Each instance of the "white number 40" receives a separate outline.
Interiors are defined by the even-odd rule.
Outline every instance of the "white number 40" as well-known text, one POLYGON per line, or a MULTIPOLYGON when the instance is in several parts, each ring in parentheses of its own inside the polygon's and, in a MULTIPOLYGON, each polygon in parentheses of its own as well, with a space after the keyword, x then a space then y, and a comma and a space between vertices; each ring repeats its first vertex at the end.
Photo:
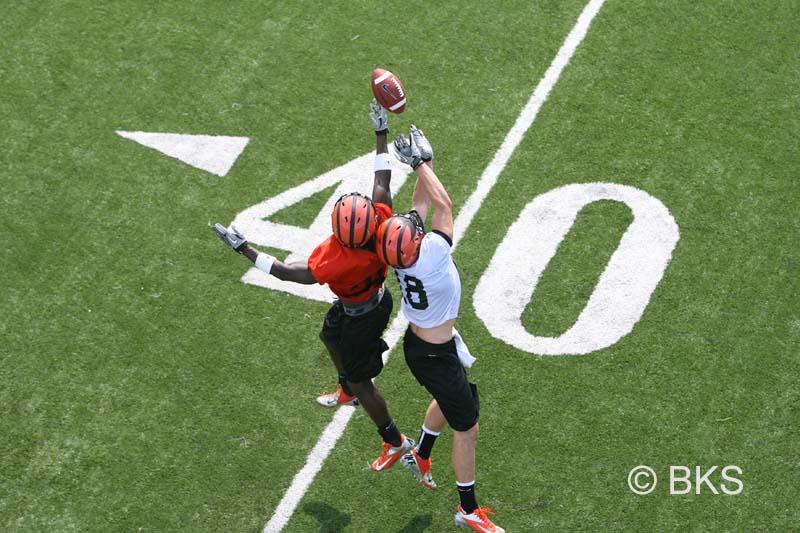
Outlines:
MULTIPOLYGON (((672 252, 679 238, 678 227, 668 210, 659 200, 636 188, 612 183, 568 184, 540 195, 530 202, 511 226, 479 281, 473 297, 474 310, 493 336, 521 350, 540 355, 565 355, 586 354, 612 345, 630 332, 641 317, 671 258, 672 252), (522 313, 534 294, 538 281, 583 207, 601 199, 625 203, 633 212, 633 221, 625 232, 584 308, 573 325, 559 337, 541 337, 530 334, 521 323, 522 313)), ((369 153, 333 170, 246 209, 237 215, 234 222, 253 243, 289 251, 288 261, 302 260, 308 257, 315 246, 330 235, 330 212, 336 199, 345 192, 358 191, 371 195, 373 154, 369 153), (331 195, 310 227, 304 228, 271 222, 266 217, 338 183, 338 187, 331 195)), ((314 300, 330 302, 334 297, 326 286, 284 283, 253 268, 243 276, 242 281, 314 300)), ((407 179, 410 169, 397 163, 393 170, 392 189, 395 194, 407 179)))

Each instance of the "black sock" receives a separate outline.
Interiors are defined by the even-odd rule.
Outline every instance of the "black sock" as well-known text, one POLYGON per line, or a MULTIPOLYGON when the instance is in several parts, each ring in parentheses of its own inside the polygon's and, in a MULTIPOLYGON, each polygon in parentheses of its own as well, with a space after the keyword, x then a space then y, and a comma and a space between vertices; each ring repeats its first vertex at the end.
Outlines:
POLYGON ((355 396, 354 395, 352 391, 349 387, 347 383, 347 381, 346 374, 340 373, 338 376, 339 383, 345 393, 351 396, 355 396))
POLYGON ((393 420, 390 420, 388 424, 383 427, 379 427, 378 431, 384 441, 385 442, 389 443, 393 446, 399 446, 401 443, 401 435, 393 420))
POLYGON ((461 506, 464 513, 471 514, 478 507, 475 494, 475 481, 467 485, 457 484, 457 489, 459 494, 461 506))
POLYGON ((419 441, 416 448, 417 454, 423 459, 429 459, 431 454, 432 449, 439 433, 434 433, 423 425, 420 434, 419 441))

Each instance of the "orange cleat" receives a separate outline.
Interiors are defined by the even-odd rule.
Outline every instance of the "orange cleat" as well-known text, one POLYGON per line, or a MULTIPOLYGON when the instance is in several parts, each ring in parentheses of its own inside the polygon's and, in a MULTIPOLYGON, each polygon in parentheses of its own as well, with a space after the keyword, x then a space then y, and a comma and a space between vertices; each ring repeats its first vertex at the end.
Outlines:
POLYGON ((340 386, 335 392, 319 396, 315 399, 319 404, 325 407, 337 407, 341 405, 345 405, 358 406, 359 404, 358 399, 354 396, 349 395, 344 392, 343 388, 340 386))
POLYGON ((402 459, 403 466, 409 469, 414 477, 426 488, 432 490, 436 489, 437 485, 432 478, 431 471, 431 458, 424 459, 419 456, 414 448, 410 453, 405 454, 402 459))
POLYGON ((386 470, 390 468, 405 454, 414 447, 414 441, 408 438, 404 435, 401 435, 401 444, 396 447, 393 446, 389 443, 384 442, 382 453, 371 465, 371 470, 378 472, 386 470))
POLYGON ((488 518, 487 514, 494 514, 489 507, 476 508, 471 514, 465 514, 460 504, 454 517, 455 524, 462 528, 467 528, 484 533, 506 533, 502 527, 496 525, 488 518))

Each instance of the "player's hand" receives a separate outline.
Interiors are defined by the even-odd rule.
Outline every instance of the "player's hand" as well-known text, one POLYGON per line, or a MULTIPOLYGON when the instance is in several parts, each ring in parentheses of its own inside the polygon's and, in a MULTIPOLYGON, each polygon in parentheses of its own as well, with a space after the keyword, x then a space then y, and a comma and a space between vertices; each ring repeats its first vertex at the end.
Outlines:
POLYGON ((410 128, 410 135, 411 141, 417 148, 420 154, 422 161, 427 162, 431 161, 433 158, 433 150, 428 140, 422 131, 412 124, 410 128))
POLYGON ((247 246, 248 242, 240 232, 232 225, 230 229, 226 229, 222 224, 215 223, 212 228, 225 245, 229 247, 233 250, 239 253, 247 246))
POLYGON ((418 149, 415 150, 416 147, 412 144, 408 138, 401 134, 392 143, 392 150, 395 156, 399 161, 408 165, 415 169, 419 166, 422 162, 418 149))
POLYGON ((384 134, 388 133, 388 118, 386 110, 379 104, 375 98, 373 98, 370 104, 370 111, 369 116, 376 134, 384 134))
POLYGON ((432 159, 433 155, 432 148, 421 130, 412 125, 409 138, 402 135, 398 136, 394 141, 392 145, 394 154, 397 159, 415 169, 421 164, 432 159))

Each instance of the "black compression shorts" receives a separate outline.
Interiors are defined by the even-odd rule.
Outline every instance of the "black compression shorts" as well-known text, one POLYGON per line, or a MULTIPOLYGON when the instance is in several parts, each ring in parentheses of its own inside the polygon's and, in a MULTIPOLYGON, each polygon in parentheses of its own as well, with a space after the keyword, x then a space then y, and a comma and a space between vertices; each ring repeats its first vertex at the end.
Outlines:
POLYGON ((469 382, 464 368, 459 360, 454 339, 444 344, 431 344, 419 338, 408 327, 404 337, 404 351, 407 364, 412 373, 420 384, 425 387, 438 403, 449 425, 456 431, 467 431, 479 421, 479 399, 476 385, 469 382))
POLYGON ((347 380, 354 383, 364 382, 377 376, 383 368, 382 353, 389 348, 381 337, 389 321, 393 306, 392 295, 385 289, 382 299, 376 308, 361 316, 355 317, 346 315, 340 301, 335 302, 326 315, 320 335, 323 341, 334 350, 338 351, 341 356, 347 380))

